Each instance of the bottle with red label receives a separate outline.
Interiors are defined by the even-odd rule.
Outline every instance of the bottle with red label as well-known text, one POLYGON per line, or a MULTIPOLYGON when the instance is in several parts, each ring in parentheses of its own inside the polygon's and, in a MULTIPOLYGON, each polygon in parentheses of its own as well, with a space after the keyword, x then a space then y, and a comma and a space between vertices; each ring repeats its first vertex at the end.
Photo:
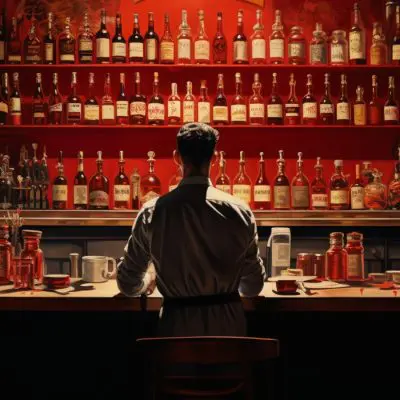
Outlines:
POLYGON ((128 177, 125 173, 125 163, 123 151, 120 151, 120 157, 118 163, 119 172, 115 178, 114 183, 114 209, 130 209, 130 201, 131 197, 130 190, 130 182, 128 177))
POLYGON ((292 209, 299 210, 306 210, 310 208, 310 192, 309 181, 303 170, 304 161, 302 152, 298 152, 297 168, 297 172, 295 176, 292 181, 291 194, 291 203, 292 209))
POLYGON ((343 173, 343 160, 334 160, 335 169, 335 173, 332 175, 330 183, 330 206, 332 210, 348 210, 350 207, 349 188, 349 184, 346 178, 343 173))
POLYGON ((303 97, 302 104, 302 123, 305 125, 316 125, 318 116, 317 102, 313 94, 313 90, 312 75, 308 73, 307 78, 307 94, 303 97))
POLYGON ((258 175, 256 181, 254 185, 253 190, 254 209, 259 210, 267 210, 271 209, 271 189, 265 170, 265 166, 264 153, 260 151, 259 170, 258 175))
POLYGON ((226 165, 225 152, 220 150, 219 155, 219 172, 217 177, 215 183, 216 188, 226 193, 231 194, 232 194, 232 189, 229 176, 226 173, 226 165))
POLYGON ((296 81, 293 72, 290 76, 289 87, 290 87, 290 91, 288 99, 285 105, 285 125, 300 125, 300 108, 298 98, 296 94, 296 81))
POLYGON ((91 178, 89 182, 89 209, 96 210, 109 210, 109 180, 103 173, 103 166, 102 151, 97 151, 98 157, 96 161, 97 167, 97 171, 91 178))
POLYGON ((321 158, 317 156, 317 162, 315 166, 314 165, 316 175, 311 184, 311 208, 314 210, 325 210, 329 209, 328 188, 325 180, 323 176, 323 166, 321 163, 321 158))
POLYGON ((52 191, 53 209, 59 210, 63 210, 67 209, 68 199, 68 186, 66 177, 64 175, 63 154, 60 150, 59 155, 58 163, 56 167, 58 170, 58 175, 53 182, 52 191))

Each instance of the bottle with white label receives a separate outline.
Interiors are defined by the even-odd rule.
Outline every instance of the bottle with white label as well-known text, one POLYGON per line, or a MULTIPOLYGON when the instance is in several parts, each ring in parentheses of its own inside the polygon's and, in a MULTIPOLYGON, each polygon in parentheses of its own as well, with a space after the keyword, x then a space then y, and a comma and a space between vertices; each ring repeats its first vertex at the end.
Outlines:
POLYGON ((82 120, 82 102, 81 98, 77 95, 77 72, 72 72, 71 86, 71 90, 70 94, 67 99, 66 106, 66 123, 74 125, 76 124, 80 124, 82 120))
POLYGON ((256 12, 256 23, 253 27, 253 33, 250 38, 251 44, 251 64, 265 64, 266 60, 266 44, 264 26, 262 22, 262 10, 258 9, 256 12))
POLYGON ((313 33, 313 37, 310 43, 310 54, 309 56, 311 65, 323 65, 327 64, 328 56, 328 43, 326 33, 322 29, 322 23, 316 23, 316 28, 313 33))
POLYGON ((359 126, 365 126, 367 123, 367 110, 366 103, 364 99, 364 90, 361 86, 357 86, 356 92, 356 96, 357 96, 353 106, 354 125, 359 126))
POLYGON ((56 167, 58 171, 58 176, 54 179, 52 189, 52 201, 53 209, 58 210, 63 210, 67 209, 68 199, 68 186, 66 177, 64 176, 63 153, 61 150, 59 154, 58 162, 56 167))
POLYGON ((232 185, 231 187, 230 179, 226 172, 226 165, 225 152, 220 150, 219 155, 219 171, 215 183, 216 188, 226 193, 231 194, 232 194, 232 185))
POLYGON ((112 40, 112 63, 126 63, 127 51, 126 41, 122 32, 122 17, 120 13, 117 13, 116 18, 116 23, 115 34, 112 40))
POLYGON ((181 123, 181 100, 179 95, 178 94, 177 83, 171 83, 171 94, 168 99, 168 115, 167 117, 169 126, 170 125, 176 125, 181 123))
POLYGON ((239 171, 233 181, 232 194, 236 197, 240 199, 244 202, 250 207, 252 199, 251 190, 252 184, 250 179, 246 172, 245 167, 245 156, 244 151, 240 151, 239 167, 239 171))
POLYGON ((194 59, 196 64, 210 64, 210 42, 207 34, 205 30, 204 15, 204 10, 199 10, 198 14, 199 22, 199 31, 197 36, 194 42, 194 59))
POLYGON ((347 243, 345 247, 345 251, 347 252, 347 273, 346 280, 349 281, 353 280, 357 281, 361 281, 365 279, 365 270, 364 253, 363 238, 363 234, 357 232, 347 233, 347 243))
POLYGON ((183 123, 192 123, 196 121, 195 110, 195 106, 196 100, 193 94, 192 87, 192 83, 193 82, 189 81, 186 84, 186 94, 183 101, 183 123))
POLYGON ((154 22, 154 13, 149 11, 148 16, 148 29, 144 37, 145 62, 145 63, 149 63, 153 64, 159 62, 159 37, 155 31, 154 22))
POLYGON ((316 173, 315 177, 311 183, 311 208, 314 210, 325 210, 329 209, 328 188, 325 180, 323 176, 323 166, 320 161, 320 157, 317 157, 317 162, 315 166, 314 166, 316 173))
POLYGON ((117 125, 128 125, 129 123, 129 102, 127 96, 126 97, 125 73, 120 73, 120 90, 116 103, 116 121, 117 125))
POLYGON ((130 209, 130 201, 131 197, 130 190, 130 182, 128 177, 125 173, 125 162, 124 158, 123 151, 120 151, 120 157, 118 163, 119 172, 115 178, 114 183, 114 209, 130 209))
POLYGON ((78 165, 77 172, 74 179, 74 193, 73 208, 77 210, 84 210, 88 208, 88 189, 87 180, 86 176, 84 172, 84 160, 83 151, 79 151, 78 156, 78 165))
POLYGON ((259 168, 258 175, 255 183, 253 189, 253 202, 255 210, 269 210, 271 207, 271 189, 265 170, 265 166, 264 153, 260 151, 259 168))
POLYGON ((110 35, 107 29, 106 24, 106 11, 103 7, 101 10, 101 25, 99 30, 96 34, 96 63, 110 63, 110 35))
POLYGON ((246 102, 242 94, 242 82, 240 73, 235 73, 235 79, 236 93, 231 103, 231 123, 234 125, 242 124, 242 125, 247 123, 247 107, 246 102))
MULTIPOLYGON (((55 36, 53 30, 53 13, 49 12, 48 15, 48 29, 47 34, 44 38, 43 40, 44 50, 44 63, 47 64, 56 64, 56 41, 55 36)), ((1 49, 0 52, 1 54, 1 49)))
POLYGON ((285 36, 282 22, 281 11, 276 9, 275 14, 275 21, 272 27, 272 32, 269 38, 269 59, 271 64, 283 64, 285 57, 285 36))
POLYGON ((288 39, 288 60, 289 64, 296 65, 302 65, 306 64, 306 40, 303 32, 303 28, 299 26, 293 26, 291 29, 290 35, 288 39))
POLYGON ((290 185, 289 180, 285 173, 285 167, 286 163, 283 157, 283 150, 279 150, 279 158, 277 161, 278 169, 278 173, 274 181, 273 195, 273 199, 274 209, 279 210, 290 210, 290 198, 291 200, 290 191, 290 185))
POLYGON ((277 73, 273 73, 272 86, 271 94, 267 102, 267 125, 283 125, 283 103, 278 93, 277 73))
POLYGON ((10 105, 10 121, 11 125, 22 125, 22 107, 21 94, 19 86, 19 73, 14 71, 13 76, 13 88, 9 99, 10 105))
POLYGON ((84 105, 84 123, 87 125, 98 125, 100 122, 100 108, 99 103, 94 93, 94 73, 89 73, 89 82, 88 95, 84 105))
POLYGON ((169 15, 168 13, 165 13, 164 20, 164 32, 160 44, 160 64, 173 64, 175 57, 175 45, 174 40, 171 33, 169 15))
POLYGON ((350 189, 351 205, 351 209, 354 210, 360 210, 365 209, 364 203, 364 199, 365 193, 364 186, 360 178, 360 165, 356 163, 356 176, 354 184, 352 185, 350 189))
POLYGON ((335 121, 334 112, 334 105, 332 101, 331 94, 330 78, 330 74, 327 73, 323 76, 325 77, 324 86, 324 94, 320 102, 319 107, 319 118, 320 124, 325 125, 333 125, 335 121))
POLYGON ((146 120, 146 96, 141 93, 141 81, 140 72, 136 72, 135 75, 134 92, 130 99, 129 111, 130 119, 130 124, 135 125, 141 125, 145 124, 146 120))
POLYGON ((352 26, 350 30, 349 37, 349 58, 350 64, 357 65, 362 65, 366 64, 366 39, 365 30, 361 18, 360 12, 360 8, 358 2, 356 1, 353 8, 352 26))
POLYGON ((63 98, 59 90, 58 85, 58 73, 53 73, 53 80, 52 89, 51 89, 48 102, 49 106, 49 123, 55 125, 59 125, 63 123, 64 117, 63 98))
POLYGON ((139 18, 139 14, 135 13, 134 16, 134 23, 133 32, 128 41, 129 50, 129 63, 142 63, 144 60, 144 41, 143 37, 140 32, 139 18))
POLYGON ((89 12, 85 11, 83 19, 83 28, 81 33, 78 38, 78 53, 79 63, 86 64, 93 62, 94 49, 93 48, 93 34, 90 28, 88 13, 89 12))
POLYGON ((249 100, 249 121, 250 125, 265 125, 265 102, 262 93, 262 83, 261 85, 259 74, 255 72, 254 76, 254 80, 252 86, 253 93, 249 100))
POLYGON ((296 94, 296 82, 293 72, 290 76, 289 87, 290 87, 290 91, 288 99, 285 105, 285 125, 300 125, 300 107, 298 98, 296 94))
POLYGON ((223 74, 218 74, 218 80, 217 91, 213 107, 213 123, 217 125, 226 125, 229 123, 228 114, 228 106, 227 99, 224 93, 224 85, 223 74))
POLYGON ((298 152, 297 168, 297 172, 295 176, 292 181, 291 194, 291 203, 292 209, 299 210, 306 210, 310 208, 310 192, 309 181, 307 177, 304 173, 303 168, 304 162, 302 156, 303 156, 302 152, 298 152))
POLYGON ((89 185, 89 209, 100 210, 109 210, 109 180, 103 173, 103 166, 102 151, 97 151, 98 157, 96 161, 97 167, 97 172, 90 178, 89 185))
POLYGON ((182 8, 182 18, 181 23, 179 27, 179 33, 177 37, 177 64, 190 64, 192 57, 192 44, 191 29, 188 23, 187 18, 187 10, 182 8))
POLYGON ((59 54, 59 60, 60 64, 75 64, 75 55, 76 51, 75 50, 76 42, 74 37, 71 31, 70 23, 70 19, 68 16, 65 20, 65 26, 64 31, 60 34, 58 38, 59 54))
POLYGON ((159 94, 159 76, 158 72, 154 72, 153 89, 153 94, 148 104, 148 123, 151 125, 164 125, 165 113, 164 101, 163 97, 159 94))
POLYGON ((197 121, 201 123, 203 123, 210 124, 211 120, 211 106, 210 99, 208 95, 208 91, 206 79, 201 81, 200 93, 197 104, 197 121))
POLYGON ((337 124, 342 125, 349 125, 351 120, 351 109, 350 104, 348 99, 347 86, 347 77, 345 74, 341 74, 341 89, 340 96, 336 105, 336 118, 337 124))
POLYGON ((400 5, 396 5, 396 31, 392 41, 391 51, 392 55, 392 61, 393 65, 395 65, 399 66, 400 64, 400 5))
POLYGON ((389 78, 388 97, 385 103, 384 108, 384 125, 399 125, 399 106, 396 100, 395 95, 395 83, 394 76, 390 76, 389 78))
POLYGON ((312 75, 308 73, 307 78, 307 94, 303 97, 302 104, 302 121, 304 125, 316 125, 318 117, 318 111, 317 102, 313 94, 313 90, 312 75))
POLYGON ((243 14, 243 10, 239 9, 237 16, 237 32, 233 39, 233 64, 248 64, 248 45, 247 38, 244 33, 243 14))
POLYGON ((343 160, 335 160, 334 163, 335 167, 335 171, 331 178, 330 183, 330 206, 332 210, 347 210, 350 208, 349 189, 349 185, 347 180, 343 173, 343 160))
POLYGON ((116 120, 115 119, 115 104, 111 92, 111 78, 110 73, 107 73, 105 78, 104 89, 104 94, 102 98, 101 105, 101 121, 103 125, 115 125, 116 120))

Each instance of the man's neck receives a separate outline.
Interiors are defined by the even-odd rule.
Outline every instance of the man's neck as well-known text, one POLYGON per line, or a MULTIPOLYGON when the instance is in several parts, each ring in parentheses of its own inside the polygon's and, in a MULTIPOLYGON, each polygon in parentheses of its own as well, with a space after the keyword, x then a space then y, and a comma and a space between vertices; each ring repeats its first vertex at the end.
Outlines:
POLYGON ((208 165, 203 167, 198 168, 196 167, 183 165, 183 176, 184 178, 193 177, 200 177, 209 178, 209 169, 210 169, 208 165))

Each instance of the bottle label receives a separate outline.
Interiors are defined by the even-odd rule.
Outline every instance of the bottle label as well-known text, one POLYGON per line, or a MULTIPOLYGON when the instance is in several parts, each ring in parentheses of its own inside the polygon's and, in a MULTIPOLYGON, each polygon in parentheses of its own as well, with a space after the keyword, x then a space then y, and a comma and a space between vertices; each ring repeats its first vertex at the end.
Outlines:
POLYGON ((165 112, 164 108, 164 104, 156 103, 150 103, 148 106, 148 117, 149 121, 154 120, 164 120, 165 112))
POLYGON ((320 114, 333 114, 334 112, 333 104, 320 104, 320 114))
POLYGON ((189 39, 179 39, 178 42, 178 59, 186 59, 190 60, 191 58, 191 40, 189 39))
POLYGON ((400 59, 400 44, 396 44, 392 46, 392 59, 395 61, 399 61, 400 59))
POLYGON ((198 102, 198 122, 203 123, 210 123, 211 121, 210 107, 210 103, 208 102, 198 102))
POLYGON ((132 58, 143 58, 144 56, 144 48, 143 43, 142 43, 133 42, 129 43, 129 57, 132 58))
POLYGON ((10 101, 11 105, 11 113, 17 114, 15 113, 21 113, 21 99, 18 97, 11 97, 10 101))
POLYGON ((398 121, 399 119, 399 110, 397 106, 385 106, 384 109, 384 120, 387 121, 398 121))
POLYGON ((19 55, 10 55, 9 53, 8 57, 8 61, 11 63, 21 63, 22 57, 19 55))
POLYGON ((37 110, 34 110, 33 114, 33 118, 36 119, 41 118, 45 118, 45 114, 43 109, 39 110, 35 109, 37 110))
POLYGON ((111 120, 115 119, 115 107, 112 105, 102 105, 102 120, 111 120))
POLYGON ((341 103, 337 103, 337 120, 342 120, 349 121, 350 119, 350 112, 349 103, 345 102, 339 102, 341 103))
POLYGON ((0 103, 0 112, 2 112, 8 114, 9 108, 8 109, 8 104, 6 102, 2 101, 0 103))
POLYGON ((271 104, 267 105, 267 110, 268 118, 282 118, 283 116, 283 108, 282 104, 271 104))
POLYGON ((314 103, 304 103, 303 106, 303 118, 314 119, 318 118, 317 117, 317 103, 313 102, 314 103))
POLYGON ((68 197, 68 186, 66 185, 53 185, 52 195, 53 199, 53 201, 67 201, 68 197))
POLYGON ((234 196, 240 199, 248 204, 251 202, 251 186, 249 185, 235 185, 234 183, 233 188, 233 196, 234 196))
POLYGON ((41 51, 41 45, 39 44, 31 44, 27 46, 26 61, 33 63, 35 62, 37 63, 41 62, 42 58, 41 51))
POLYGON ((109 195, 105 191, 99 190, 94 190, 96 191, 91 191, 89 195, 89 202, 90 206, 101 207, 108 207, 109 205, 109 195))
POLYGON ((315 208, 328 208, 328 194, 312 194, 312 207, 315 208))
POLYGON ((79 41, 79 51, 82 52, 92 52, 93 50, 93 41, 89 39, 83 38, 79 41))
POLYGON ((197 40, 195 43, 195 60, 209 60, 210 58, 210 45, 209 41, 205 40, 197 40))
POLYGON ((255 59, 265 59, 266 57, 266 44, 265 39, 254 39, 252 42, 252 58, 255 59))
POLYGON ((241 41, 234 41, 234 61, 246 61, 248 60, 247 47, 247 42, 241 41))
POLYGON ((62 103, 58 103, 56 104, 50 105, 49 108, 49 113, 58 112, 62 112, 62 103))
POLYGON ((351 190, 351 209, 356 210, 364 209, 364 194, 365 192, 363 187, 352 187, 351 190))
POLYGON ((369 63, 372 65, 382 65, 386 63, 386 50, 384 50, 380 47, 371 47, 370 54, 370 58, 371 62, 369 63))
POLYGON ((254 201, 257 202, 270 202, 271 200, 271 189, 269 185, 254 185, 254 201))
POLYGON ((246 105, 237 104, 235 105, 231 105, 231 118, 232 122, 246 122, 247 120, 247 112, 246 105))
POLYGON ((300 108, 299 104, 292 104, 290 103, 285 105, 285 112, 286 117, 299 117, 300 113, 300 108))
POLYGON ((96 54, 98 58, 105 58, 109 59, 110 55, 110 39, 108 38, 99 38, 97 39, 96 40, 96 54))
POLYGON ((162 41, 160 47, 160 57, 162 61, 173 61, 174 59, 174 43, 172 42, 162 41))
POLYGON ((274 186, 274 208, 279 209, 289 209, 290 207, 290 187, 288 186, 274 186))
POLYGON ((226 106, 214 106, 213 109, 213 117, 214 121, 228 121, 228 107, 226 106))
POLYGON ((228 194, 231 194, 231 186, 229 185, 216 185, 216 187, 217 189, 222 191, 228 194))
POLYGON ((195 122, 195 105, 194 101, 184 101, 183 104, 183 123, 195 122))
POLYGON ((130 186, 129 184, 127 185, 114 185, 114 201, 124 201, 129 202, 130 200, 130 186))
POLYGON ((54 57, 54 47, 53 43, 45 43, 44 47, 45 61, 53 61, 54 57))
POLYGON ((258 103, 254 104, 249 104, 249 112, 250 118, 264 118, 265 114, 265 107, 263 103, 258 103))
POLYGON ((137 116, 135 115, 141 116, 145 116, 146 114, 146 103, 144 102, 131 102, 130 105, 130 115, 133 116, 137 116))
POLYGON ((168 117, 173 117, 180 118, 181 116, 181 102, 179 101, 168 101, 168 117))
POLYGON ((332 43, 331 46, 331 63, 345 63, 346 59, 345 50, 345 46, 341 44, 336 44, 332 43))
POLYGON ((126 43, 117 42, 112 44, 112 56, 115 57, 126 57, 126 43))
POLYGON ((275 267, 290 267, 290 243, 281 243, 272 241, 271 252, 271 258, 272 266, 275 267))
POLYGON ((156 44, 156 39, 146 39, 146 59, 149 61, 155 61, 156 59, 156 48, 157 42, 156 44))
POLYGON ((354 104, 354 125, 366 125, 366 105, 364 104, 354 104))
POLYGON ((84 108, 84 116, 85 120, 95 121, 99 121, 100 109, 98 105, 85 105, 84 108))
POLYGON ((79 103, 68 103, 67 106, 67 113, 70 114, 77 114, 81 115, 82 109, 82 105, 79 103))
POLYGON ((88 201, 88 190, 87 185, 74 185, 74 205, 87 205, 88 201))
POLYGON ((273 58, 284 58, 284 39, 274 39, 270 40, 270 57, 273 58))
POLYGON ((293 186, 292 189, 292 206, 295 208, 309 208, 309 187, 307 186, 293 186))
POLYGON ((305 47, 304 43, 289 43, 288 49, 288 53, 289 57, 305 58, 305 47))
POLYGON ((128 101, 117 101, 116 104, 116 113, 118 117, 128 117, 128 113, 129 105, 128 101))
POLYGON ((313 44, 309 47, 311 47, 310 58, 311 56, 311 63, 314 64, 325 64, 327 63, 327 59, 326 46, 323 44, 313 44))
POLYGON ((349 38, 350 40, 350 60, 360 59, 364 59, 365 58, 363 46, 363 41, 362 37, 361 32, 350 32, 349 38))
POLYGON ((330 195, 330 200, 331 204, 336 205, 348 204, 348 191, 346 190, 331 190, 330 195))
POLYGON ((347 277, 350 278, 363 277, 363 255, 361 254, 348 254, 348 266, 347 277))
MULTIPOLYGON (((75 54, 73 53, 68 53, 65 51, 63 52, 65 53, 60 54, 60 61, 64 61, 73 62, 75 61, 75 54)), ((71 50, 74 51, 74 50, 75 49, 71 50)), ((63 49, 65 50, 65 48, 63 49)))

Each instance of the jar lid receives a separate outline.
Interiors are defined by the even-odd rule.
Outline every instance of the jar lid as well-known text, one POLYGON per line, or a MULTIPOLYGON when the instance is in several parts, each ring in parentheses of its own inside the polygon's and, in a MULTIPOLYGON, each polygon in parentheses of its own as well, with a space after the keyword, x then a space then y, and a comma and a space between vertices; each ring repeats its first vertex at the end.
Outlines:
POLYGON ((363 234, 361 233, 356 232, 352 232, 347 234, 347 240, 350 241, 362 241, 363 239, 363 234))
POLYGON ((345 30, 335 30, 331 33, 335 36, 341 36, 346 37, 347 34, 345 30))
POLYGON ((291 32, 293 32, 297 31, 302 32, 303 30, 304 29, 300 26, 294 26, 291 28, 291 32))
POLYGON ((34 230, 22 230, 22 234, 24 237, 27 236, 35 237, 40 238, 42 235, 42 231, 34 230))

